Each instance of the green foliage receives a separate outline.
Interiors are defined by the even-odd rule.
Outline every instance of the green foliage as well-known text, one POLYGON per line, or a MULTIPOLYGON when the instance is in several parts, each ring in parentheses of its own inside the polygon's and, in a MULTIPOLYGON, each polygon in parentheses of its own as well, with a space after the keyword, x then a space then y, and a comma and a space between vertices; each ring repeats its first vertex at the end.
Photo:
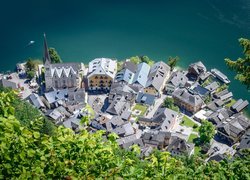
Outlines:
POLYGON ((41 61, 37 59, 33 59, 29 58, 26 62, 25 66, 28 72, 29 71, 37 71, 38 69, 38 65, 43 63, 41 62, 43 61, 41 61))
POLYGON ((121 69, 122 71, 123 65, 124 62, 122 61, 118 61, 117 64, 117 71, 119 72, 121 69))
POLYGON ((141 62, 141 58, 140 60, 139 56, 133 56, 135 57, 131 57, 130 60, 132 62, 135 64, 139 64, 141 62))
MULTIPOLYGON (((12 115, 15 115, 16 119, 20 122, 22 126, 24 126, 28 128, 31 128, 31 122, 37 119, 41 122, 41 125, 39 130, 42 134, 43 133, 50 135, 54 134, 55 128, 56 128, 55 125, 36 108, 34 107, 29 103, 25 101, 20 100, 17 96, 15 92, 10 90, 11 89, 4 88, 0 88, 0 93, 4 93, 8 95, 9 96, 9 100, 8 104, 10 108, 13 108, 13 112, 12 115)), ((0 108, 0 113, 2 114, 1 110, 0 108)))
POLYGON ((89 125, 90 121, 89 117, 87 116, 83 116, 85 117, 82 117, 80 123, 81 121, 81 125, 82 124, 85 126, 89 125))
POLYGON ((248 39, 240 38, 239 41, 240 44, 243 48, 243 53, 244 57, 243 58, 239 58, 235 61, 231 60, 228 58, 225 59, 226 63, 230 69, 231 69, 237 73, 236 77, 234 77, 242 83, 242 84, 246 85, 249 90, 250 88, 250 40, 248 39))
POLYGON ((173 110, 177 112, 179 112, 179 110, 178 106, 176 106, 175 107, 173 98, 169 97, 166 97, 166 98, 163 103, 162 106, 173 110))
POLYGON ((53 64, 57 63, 61 63, 62 61, 59 55, 55 49, 56 48, 49 48, 49 52, 51 60, 52 65, 53 64))
POLYGON ((38 70, 38 65, 43 63, 39 60, 33 59, 29 58, 26 62, 25 67, 26 67, 27 77, 30 79, 34 78, 37 70, 38 70))
POLYGON ((33 71, 27 71, 27 78, 29 79, 33 79, 35 76, 35 72, 33 71))
POLYGON ((170 67, 172 71, 177 64, 180 59, 178 56, 174 57, 171 57, 171 55, 168 59, 167 63, 170 67))
POLYGON ((250 159, 249 153, 246 153, 242 159, 236 158, 232 161, 223 161, 219 163, 213 161, 206 163, 199 157, 191 156, 191 158, 183 157, 176 159, 170 156, 168 152, 155 151, 148 157, 142 159, 139 157, 140 149, 136 146, 132 146, 131 151, 127 151, 120 148, 116 143, 117 135, 113 134, 108 135, 108 139, 103 140, 104 131, 99 131, 91 134, 84 130, 79 134, 75 134, 72 130, 61 127, 57 128, 55 136, 49 136, 38 131, 41 125, 41 121, 37 120, 32 121, 29 129, 21 125, 14 115, 13 108, 10 103, 14 97, 13 92, 1 92, 0 101, 0 174, 0 179, 182 179, 239 179, 244 180, 249 179, 250 159))
POLYGON ((224 84, 220 86, 216 91, 218 93, 226 89, 228 89, 228 85, 226 84, 224 84))
POLYGON ((144 62, 151 66, 154 64, 154 61, 152 60, 147 56, 133 56, 135 57, 131 57, 130 60, 132 62, 135 64, 138 64, 144 62))
POLYGON ((215 129, 214 125, 210 122, 206 120, 203 120, 199 129, 200 138, 200 142, 204 144, 207 143, 209 143, 212 138, 214 137, 215 133, 215 129))

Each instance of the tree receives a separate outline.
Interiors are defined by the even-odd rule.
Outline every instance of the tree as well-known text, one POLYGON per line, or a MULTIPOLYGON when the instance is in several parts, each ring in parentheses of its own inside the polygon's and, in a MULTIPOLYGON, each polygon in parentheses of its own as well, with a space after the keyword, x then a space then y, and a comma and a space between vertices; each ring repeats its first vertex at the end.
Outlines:
POLYGON ((162 106, 173 110, 179 112, 179 110, 178 106, 176 106, 175 107, 173 98, 167 97, 166 98, 164 101, 162 106))
POLYGON ((89 125, 90 121, 88 116, 84 116, 82 117, 80 122, 85 126, 89 125))
POLYGON ((30 58, 29 58, 26 63, 25 65, 27 70, 30 71, 32 71, 36 69, 36 63, 30 58))
POLYGON ((239 41, 240 44, 243 48, 243 53, 244 57, 243 58, 239 58, 235 61, 231 60, 228 58, 225 59, 226 63, 230 69, 231 69, 237 73, 238 74, 234 77, 238 80, 243 84, 247 86, 247 89, 250 89, 250 40, 248 39, 240 38, 239 41))
POLYGON ((33 71, 27 71, 27 78, 29 79, 33 79, 35 76, 35 72, 33 71))
POLYGON ((203 120, 199 129, 200 139, 201 143, 205 144, 210 142, 210 140, 214 137, 215 133, 215 129, 214 125, 210 122, 206 120, 203 120))
POLYGON ((171 70, 172 71, 177 64, 180 59, 178 56, 174 57, 169 56, 171 57, 168 58, 167 64, 170 66, 171 70))
POLYGON ((139 56, 133 56, 135 57, 131 57, 130 60, 132 62, 135 64, 139 64, 141 62, 141 58, 140 60, 139 56))
POLYGON ((56 63, 61 63, 62 61, 59 55, 55 49, 56 48, 49 48, 49 52, 51 60, 51 63, 55 64, 56 63))

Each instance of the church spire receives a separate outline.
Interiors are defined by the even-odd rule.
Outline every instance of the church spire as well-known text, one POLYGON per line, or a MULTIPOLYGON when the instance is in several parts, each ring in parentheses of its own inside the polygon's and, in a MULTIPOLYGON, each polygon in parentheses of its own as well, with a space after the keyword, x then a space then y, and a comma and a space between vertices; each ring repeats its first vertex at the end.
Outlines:
POLYGON ((44 32, 44 55, 43 59, 44 57, 43 61, 44 59, 44 64, 47 63, 49 63, 50 65, 51 61, 49 53, 49 51, 46 38, 46 34, 44 32))

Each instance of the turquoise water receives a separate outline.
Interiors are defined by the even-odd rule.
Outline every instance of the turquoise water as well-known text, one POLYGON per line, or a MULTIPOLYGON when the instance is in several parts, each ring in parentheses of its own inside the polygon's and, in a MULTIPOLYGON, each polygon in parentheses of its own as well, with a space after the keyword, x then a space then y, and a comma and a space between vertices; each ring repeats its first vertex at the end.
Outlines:
POLYGON ((107 57, 116 58, 121 60, 134 55, 147 55, 153 59, 158 60, 166 60, 168 56, 174 56, 178 55, 181 59, 180 66, 187 67, 189 63, 199 60, 202 60, 208 68, 216 67, 226 74, 232 80, 231 88, 236 98, 247 98, 250 102, 250 95, 245 88, 238 82, 233 80, 234 74, 228 70, 224 63, 224 58, 229 57, 235 59, 241 56, 241 49, 238 44, 237 39, 241 37, 245 37, 250 38, 250 0, 205 0, 201 1, 195 0, 177 0, 173 1, 167 0, 93 0, 86 1, 74 0, 42 0, 21 0, 8 0, 1 2, 0 13, 1 26, 0 31, 1 41, 0 46, 1 58, 0 71, 12 70, 17 62, 21 62, 30 57, 42 58, 42 34, 46 31, 49 46, 55 47, 64 61, 78 61, 87 62, 97 57, 107 57), (30 40, 37 41, 34 45, 29 47, 25 47, 30 40))

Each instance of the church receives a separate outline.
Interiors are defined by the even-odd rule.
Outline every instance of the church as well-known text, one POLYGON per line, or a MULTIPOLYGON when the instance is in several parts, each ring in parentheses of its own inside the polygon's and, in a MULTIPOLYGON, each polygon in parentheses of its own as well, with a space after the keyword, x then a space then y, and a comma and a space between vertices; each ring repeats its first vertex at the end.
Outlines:
POLYGON ((48 45, 47 44, 46 36, 44 33, 44 57, 43 62, 44 60, 45 76, 45 81, 46 91, 49 91, 54 88, 54 89, 73 88, 81 88, 84 71, 84 67, 83 63, 59 63, 53 64, 51 63, 51 59, 49 53, 48 45))

